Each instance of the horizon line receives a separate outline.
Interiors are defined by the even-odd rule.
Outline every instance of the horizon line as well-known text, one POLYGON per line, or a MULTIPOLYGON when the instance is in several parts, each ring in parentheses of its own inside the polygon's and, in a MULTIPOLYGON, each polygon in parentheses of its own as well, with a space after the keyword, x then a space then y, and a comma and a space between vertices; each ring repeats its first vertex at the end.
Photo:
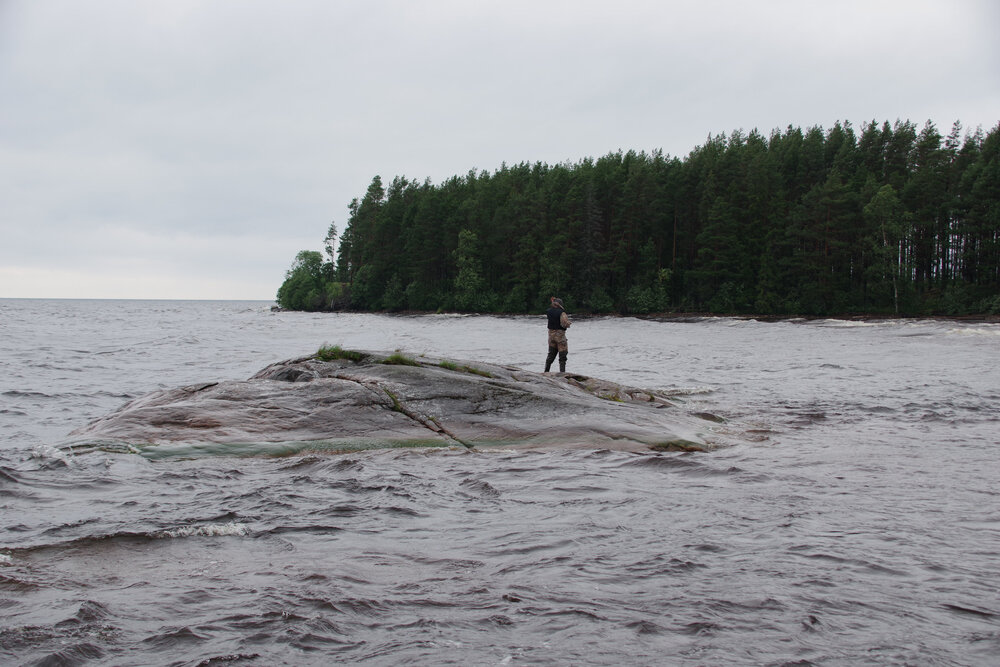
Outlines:
POLYGON ((276 303, 276 299, 222 298, 200 298, 178 297, 33 297, 6 297, 0 296, 0 300, 62 300, 85 301, 195 301, 216 302, 235 301, 258 302, 267 302, 276 303))

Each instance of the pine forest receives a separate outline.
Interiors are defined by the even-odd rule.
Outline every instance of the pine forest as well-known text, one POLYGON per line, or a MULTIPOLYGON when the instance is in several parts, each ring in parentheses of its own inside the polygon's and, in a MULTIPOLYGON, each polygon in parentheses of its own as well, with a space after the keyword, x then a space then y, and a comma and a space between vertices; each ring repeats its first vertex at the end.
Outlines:
POLYGON ((920 130, 910 121, 871 122, 855 130, 850 123, 836 123, 831 129, 790 127, 765 136, 756 131, 711 136, 685 158, 630 150, 558 165, 524 163, 452 177, 439 184, 396 176, 387 185, 376 175, 362 198, 353 200, 341 236, 331 223, 326 239, 326 253, 306 250, 298 254, 276 296, 280 306, 295 310, 444 311, 491 313, 539 313, 553 295, 562 297, 571 312, 632 314, 673 313, 752 314, 766 316, 904 316, 1000 314, 1000 126, 966 133, 957 121, 946 137, 929 121, 920 130))

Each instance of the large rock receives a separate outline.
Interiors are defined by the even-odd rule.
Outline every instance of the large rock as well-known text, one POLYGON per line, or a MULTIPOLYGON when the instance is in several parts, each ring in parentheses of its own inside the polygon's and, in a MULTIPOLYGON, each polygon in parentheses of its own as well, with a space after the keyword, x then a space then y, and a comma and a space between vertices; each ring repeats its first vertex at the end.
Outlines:
POLYGON ((628 387, 575 374, 542 374, 500 365, 363 353, 359 361, 305 357, 273 364, 247 380, 212 382, 150 393, 70 434, 81 440, 143 445, 178 442, 237 443, 278 443, 323 441, 327 450, 399 446, 436 446, 601 447, 632 450, 704 448, 706 443, 697 433, 706 423, 681 411, 663 394, 628 387))

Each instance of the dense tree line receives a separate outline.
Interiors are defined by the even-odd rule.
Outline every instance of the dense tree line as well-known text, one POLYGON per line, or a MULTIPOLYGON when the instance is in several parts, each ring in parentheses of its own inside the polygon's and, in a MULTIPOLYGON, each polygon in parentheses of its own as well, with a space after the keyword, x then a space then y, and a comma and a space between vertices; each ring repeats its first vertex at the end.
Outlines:
POLYGON ((848 122, 829 129, 791 127, 765 137, 757 131, 713 136, 683 159, 654 152, 621 152, 554 166, 525 163, 453 177, 438 185, 395 177, 386 187, 377 175, 362 198, 354 200, 334 258, 335 226, 327 234, 327 258, 315 251, 301 252, 278 293, 279 304, 292 308, 532 313, 545 304, 550 295, 560 295, 574 312, 646 313, 670 311, 819 315, 857 313, 920 314, 1000 313, 1000 126, 963 135, 959 122, 945 138, 930 121, 919 131, 910 121, 878 124, 872 120, 856 132, 848 122))

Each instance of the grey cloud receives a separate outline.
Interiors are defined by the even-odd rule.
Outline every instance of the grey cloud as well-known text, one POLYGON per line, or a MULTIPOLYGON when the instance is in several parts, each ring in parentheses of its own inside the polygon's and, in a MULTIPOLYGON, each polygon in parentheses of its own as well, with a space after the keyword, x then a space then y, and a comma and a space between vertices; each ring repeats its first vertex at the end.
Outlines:
MULTIPOLYGON (((944 131, 959 117, 970 127, 997 123, 997 47, 989 29, 998 21, 996 5, 987 1, 747 2, 374 2, 360 3, 239 1, 146 3, 100 0, 86 3, 14 1, 0 4, 0 87, 9 101, 0 120, 0 186, 3 266, 46 268, 52 260, 40 251, 51 240, 89 230, 130 228, 142 238, 176 239, 176 270, 197 273, 201 260, 184 261, 182 248, 199 236, 242 244, 248 239, 313 239, 307 247, 318 249, 331 218, 343 229, 348 201, 363 194, 373 175, 442 179, 475 168, 493 170, 503 162, 575 160, 619 149, 660 149, 682 157, 710 133, 851 121, 934 120, 944 131)), ((220 256, 210 274, 259 270, 263 281, 278 281, 296 251, 265 240, 249 266, 238 257, 220 256)), ((65 267, 85 272, 91 265, 68 254, 65 267)), ((0 283, 0 296, 13 296, 22 286, 0 283)), ((107 240, 108 257, 126 249, 107 240)), ((102 244, 93 242, 87 251, 100 257, 102 244)))

